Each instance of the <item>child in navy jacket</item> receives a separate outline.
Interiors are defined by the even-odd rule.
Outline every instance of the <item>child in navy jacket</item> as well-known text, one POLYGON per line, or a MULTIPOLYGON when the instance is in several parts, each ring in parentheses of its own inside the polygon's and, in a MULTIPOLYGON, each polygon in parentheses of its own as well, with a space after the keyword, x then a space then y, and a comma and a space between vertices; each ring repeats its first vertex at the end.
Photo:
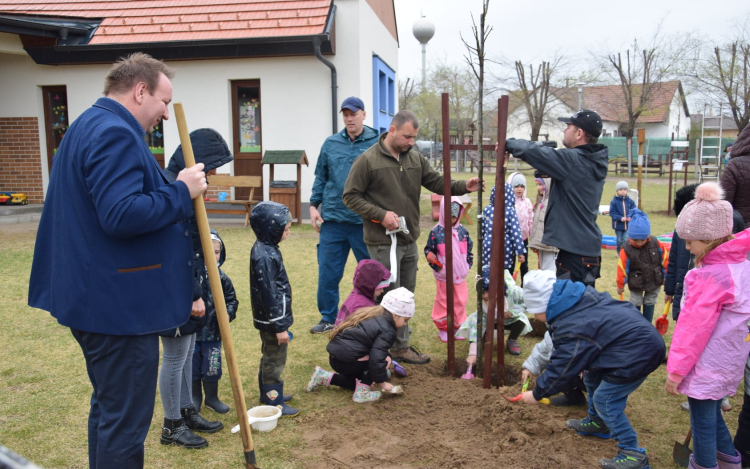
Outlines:
POLYGON ((615 300, 607 293, 599 293, 592 287, 568 280, 556 280, 554 272, 532 271, 525 277, 524 296, 528 312, 534 313, 537 319, 547 323, 554 348, 549 365, 538 379, 534 390, 523 393, 523 402, 533 404, 566 388, 576 376, 585 370, 584 382, 587 388, 589 407, 588 416, 580 420, 567 420, 567 426, 581 434, 616 440, 620 452, 613 458, 599 460, 602 469, 644 469, 650 467, 645 449, 639 446, 637 436, 624 412, 628 398, 665 359, 666 347, 657 330, 629 303, 615 300))
POLYGON ((626 181, 619 181, 616 185, 616 194, 610 205, 609 214, 612 219, 612 228, 615 230, 617 243, 617 252, 619 253, 622 246, 628 239, 628 223, 630 219, 628 215, 632 209, 636 208, 635 202, 628 197, 628 185, 626 181))

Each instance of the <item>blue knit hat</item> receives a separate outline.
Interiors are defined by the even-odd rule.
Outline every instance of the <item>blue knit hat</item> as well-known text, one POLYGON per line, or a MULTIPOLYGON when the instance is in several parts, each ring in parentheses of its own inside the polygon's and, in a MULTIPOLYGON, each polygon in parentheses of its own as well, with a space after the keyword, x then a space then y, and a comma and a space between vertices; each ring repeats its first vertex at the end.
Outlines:
POLYGON ((628 226, 628 237, 631 239, 636 239, 640 240, 649 238, 651 231, 651 227, 650 222, 646 214, 640 210, 634 208, 629 212, 629 216, 631 219, 628 226))

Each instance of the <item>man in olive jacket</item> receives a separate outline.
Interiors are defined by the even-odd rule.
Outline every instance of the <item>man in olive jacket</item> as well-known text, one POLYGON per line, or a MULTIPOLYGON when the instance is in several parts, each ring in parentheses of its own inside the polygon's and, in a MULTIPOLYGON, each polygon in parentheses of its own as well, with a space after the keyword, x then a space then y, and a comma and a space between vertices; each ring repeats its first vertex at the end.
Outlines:
MULTIPOLYGON (((398 226, 398 217, 405 217, 409 233, 397 233, 397 280, 390 288, 404 287, 413 293, 415 289, 419 249, 415 245, 420 233, 419 220, 420 216, 419 201, 422 186, 435 193, 443 192, 443 176, 431 167, 429 161, 416 150, 412 150, 419 125, 415 115, 405 109, 394 116, 388 132, 381 135, 377 143, 362 154, 354 161, 345 185, 343 196, 344 205, 363 218, 364 240, 371 258, 378 261, 390 270, 390 252, 391 240, 384 230, 395 230, 398 226)), ((409 331, 407 326, 398 329, 396 341, 390 351, 395 360, 413 364, 429 363, 429 357, 409 345, 409 331)), ((460 195, 478 190, 479 178, 472 178, 466 181, 452 181, 452 195, 460 195)))

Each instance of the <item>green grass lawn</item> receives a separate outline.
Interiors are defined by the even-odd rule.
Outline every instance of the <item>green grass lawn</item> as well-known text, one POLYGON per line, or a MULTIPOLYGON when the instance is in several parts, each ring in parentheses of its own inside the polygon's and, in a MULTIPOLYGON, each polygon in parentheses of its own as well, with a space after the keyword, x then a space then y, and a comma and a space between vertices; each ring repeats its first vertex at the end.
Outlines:
MULTIPOLYGON (((60 326, 48 313, 26 306, 29 275, 36 229, 0 226, 4 238, 0 246, 0 276, 3 280, 1 319, 3 334, 4 358, 0 363, 0 442, 44 468, 88 468, 86 426, 91 389, 80 349, 67 328, 60 326)), ((317 264, 315 252, 318 234, 308 224, 292 228, 292 236, 280 245, 293 289, 294 335, 285 372, 286 391, 295 393, 294 405, 303 409, 298 419, 281 421, 277 429, 270 433, 253 433, 259 466, 266 468, 305 468, 305 462, 298 459, 299 449, 305 446, 304 433, 326 417, 326 410, 351 404, 337 392, 306 394, 303 389, 316 365, 327 365, 326 336, 308 334, 308 329, 320 319, 316 306, 317 264)), ((683 440, 689 425, 689 415, 678 408, 684 399, 668 395, 663 389, 666 372, 660 367, 630 399, 628 414, 644 445, 649 449, 653 467, 675 467, 671 461, 671 451, 675 440, 683 440)), ((252 324, 248 279, 248 256, 254 237, 251 230, 238 227, 218 227, 227 247, 227 259, 223 269, 233 279, 240 303, 237 319, 231 324, 248 408, 256 405, 258 394, 256 378, 260 353, 259 336, 252 324)), ((223 421, 226 430, 207 437, 211 445, 205 450, 193 451, 159 445, 159 437, 163 412, 157 395, 154 417, 146 442, 146 467, 165 468, 201 467, 206 468, 242 467, 242 448, 239 436, 230 434, 228 429, 237 423, 234 413, 220 416, 209 410, 203 411, 206 417, 223 421)), ((445 360, 445 345, 438 341, 430 316, 435 287, 433 275, 423 258, 420 265, 416 295, 417 314, 412 323, 412 343, 437 360, 445 360)), ((642 190, 644 210, 651 215, 652 234, 660 235, 673 229, 676 218, 656 213, 666 211, 668 190, 666 183, 649 181, 642 190)), ((615 294, 616 251, 603 250, 602 278, 597 282, 597 289, 615 294)), ((505 356, 507 362, 519 367, 537 340, 521 337, 522 357, 505 356)), ((349 294, 355 262, 352 255, 341 283, 341 301, 349 294)), ((735 432, 741 396, 731 400, 735 409, 725 416, 730 429, 735 432)), ((220 396, 233 407, 227 369, 220 383, 220 396)), ((608 204, 614 194, 615 179, 611 177, 605 186, 601 204, 608 204)), ((601 216, 598 222, 604 234, 614 234, 609 217, 601 216)), ((424 223, 419 245, 421 249, 434 222, 424 223)), ((469 344, 457 343, 457 360, 463 360, 469 344)), ((429 213, 429 197, 423 195, 422 214, 429 213)), ((474 290, 470 288, 469 306, 477 304, 474 290)), ((470 214, 476 222, 476 194, 472 194, 474 204, 470 214)), ((669 345, 673 324, 670 316, 670 331, 665 337, 669 345)), ((656 309, 659 315, 663 309, 663 295, 656 309)), ((534 187, 531 172, 526 170, 530 187, 534 187)), ((473 237, 477 235, 475 224, 468 227, 473 237)), ((537 260, 532 253, 530 265, 535 268, 537 260)), ((488 180, 484 205, 492 184, 488 180)), ((466 178, 472 176, 463 172, 457 177, 466 178)))

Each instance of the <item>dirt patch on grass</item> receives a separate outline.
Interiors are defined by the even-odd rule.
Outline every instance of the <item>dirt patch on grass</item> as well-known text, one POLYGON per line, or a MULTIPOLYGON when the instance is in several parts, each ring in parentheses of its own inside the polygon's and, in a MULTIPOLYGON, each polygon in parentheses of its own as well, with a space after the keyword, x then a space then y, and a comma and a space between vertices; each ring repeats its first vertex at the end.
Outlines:
MULTIPOLYGON (((385 396, 378 402, 366 404, 353 404, 350 392, 333 388, 316 391, 324 393, 337 392, 346 403, 317 413, 308 413, 300 422, 307 445, 295 455, 309 468, 353 467, 380 468, 433 467, 460 468, 503 468, 598 467, 599 459, 613 457, 617 451, 614 441, 581 436, 565 427, 565 421, 570 418, 581 418, 586 415, 586 407, 561 408, 512 404, 504 400, 500 393, 513 396, 520 392, 521 384, 488 390, 481 388, 481 379, 463 380, 446 377, 442 364, 433 363, 423 366, 408 366, 409 377, 391 380, 405 388, 403 396, 385 396)), ((517 379, 518 371, 510 369, 505 374, 511 379, 517 379)))

